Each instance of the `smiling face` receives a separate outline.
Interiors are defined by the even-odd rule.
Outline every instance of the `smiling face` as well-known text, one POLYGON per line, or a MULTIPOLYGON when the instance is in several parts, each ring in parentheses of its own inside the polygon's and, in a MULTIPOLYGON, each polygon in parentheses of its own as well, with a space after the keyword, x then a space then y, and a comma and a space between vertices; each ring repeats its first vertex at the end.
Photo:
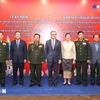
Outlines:
POLYGON ((51 39, 56 39, 57 35, 58 34, 54 31, 52 31, 50 35, 51 37, 51 39))
POLYGON ((69 34, 68 33, 65 37, 66 42, 67 41, 70 41, 71 39, 71 35, 69 34))
POLYGON ((34 42, 39 42, 40 40, 40 36, 39 35, 35 35, 34 38, 34 42))
POLYGON ((83 33, 79 33, 78 36, 79 39, 82 40, 84 39, 84 34, 83 33))
POLYGON ((95 42, 99 42, 100 38, 100 36, 98 35, 94 35, 94 40, 95 42))
POLYGON ((15 35, 15 37, 17 40, 21 38, 21 33, 20 32, 16 32, 15 35))

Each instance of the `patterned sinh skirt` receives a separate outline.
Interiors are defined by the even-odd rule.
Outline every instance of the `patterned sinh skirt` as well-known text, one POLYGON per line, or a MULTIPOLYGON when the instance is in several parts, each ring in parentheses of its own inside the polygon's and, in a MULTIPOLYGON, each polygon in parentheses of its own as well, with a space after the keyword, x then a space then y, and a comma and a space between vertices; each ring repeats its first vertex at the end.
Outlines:
POLYGON ((72 78, 73 76, 73 60, 71 59, 63 59, 62 62, 63 75, 63 78, 72 78))

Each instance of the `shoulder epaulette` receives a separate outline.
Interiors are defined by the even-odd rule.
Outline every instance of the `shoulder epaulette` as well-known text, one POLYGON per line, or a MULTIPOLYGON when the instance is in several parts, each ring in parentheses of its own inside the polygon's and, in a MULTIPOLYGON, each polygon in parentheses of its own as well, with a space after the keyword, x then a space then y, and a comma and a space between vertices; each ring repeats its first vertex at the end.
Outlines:
POLYGON ((8 43, 8 41, 4 40, 3 41, 3 42, 8 43))
POLYGON ((87 39, 83 39, 88 41, 90 40, 87 39))
POLYGON ((73 41, 75 41, 79 40, 77 39, 75 40, 73 41))
POLYGON ((43 44, 43 42, 40 42, 40 44, 43 44))
POLYGON ((30 44, 34 43, 32 42, 28 43, 30 44))

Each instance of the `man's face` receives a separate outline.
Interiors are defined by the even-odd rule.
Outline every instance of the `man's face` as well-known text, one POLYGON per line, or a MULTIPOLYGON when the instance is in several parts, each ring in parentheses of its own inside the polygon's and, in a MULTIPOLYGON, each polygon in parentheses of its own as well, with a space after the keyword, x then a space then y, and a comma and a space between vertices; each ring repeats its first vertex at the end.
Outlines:
POLYGON ((16 32, 15 34, 15 38, 18 39, 22 38, 21 37, 21 33, 20 32, 16 32))
POLYGON ((67 41, 70 41, 71 37, 68 33, 65 38, 67 41))
POLYGON ((39 42, 40 40, 40 39, 39 35, 35 35, 34 38, 34 42, 39 42))
POLYGON ((52 32, 51 35, 51 39, 56 39, 56 35, 57 36, 56 32, 52 32))
POLYGON ((4 39, 3 38, 3 34, 1 32, 0 34, 0 40, 4 39))
POLYGON ((94 41, 97 42, 99 42, 100 38, 99 35, 95 35, 94 37, 94 41))
POLYGON ((82 40, 83 38, 84 40, 84 34, 83 33, 79 33, 78 38, 82 40))

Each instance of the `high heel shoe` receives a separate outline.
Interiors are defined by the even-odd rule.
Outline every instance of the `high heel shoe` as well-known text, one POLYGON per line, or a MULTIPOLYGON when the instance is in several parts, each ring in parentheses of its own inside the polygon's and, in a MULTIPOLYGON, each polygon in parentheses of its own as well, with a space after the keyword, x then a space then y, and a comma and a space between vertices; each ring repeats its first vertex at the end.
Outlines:
POLYGON ((69 81, 68 86, 71 86, 71 83, 69 81))
POLYGON ((64 83, 62 84, 65 85, 68 83, 66 82, 64 83))

